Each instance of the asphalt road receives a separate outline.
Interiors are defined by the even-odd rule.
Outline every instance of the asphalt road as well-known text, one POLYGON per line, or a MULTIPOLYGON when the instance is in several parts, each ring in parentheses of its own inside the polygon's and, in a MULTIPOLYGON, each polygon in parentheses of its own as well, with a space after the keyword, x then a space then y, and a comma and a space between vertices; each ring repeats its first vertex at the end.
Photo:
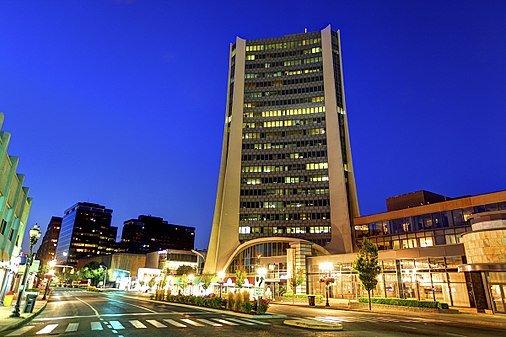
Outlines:
MULTIPOLYGON (((447 324, 447 322, 424 318, 381 315, 368 315, 363 313, 315 311, 313 317, 324 314, 343 321, 344 331, 336 332, 324 332, 307 330, 285 326, 282 319, 250 319, 169 305, 152 303, 147 301, 125 297, 122 293, 98 293, 70 290, 63 290, 54 292, 45 310, 34 320, 21 328, 7 333, 6 336, 36 336, 53 335, 76 336, 169 336, 251 336, 259 337, 276 336, 344 336, 415 336, 419 335, 456 337, 471 336, 505 336, 504 331, 492 329, 461 327, 447 324)), ((289 317, 306 317, 311 311, 289 307, 276 306, 275 311, 285 311, 289 317)))

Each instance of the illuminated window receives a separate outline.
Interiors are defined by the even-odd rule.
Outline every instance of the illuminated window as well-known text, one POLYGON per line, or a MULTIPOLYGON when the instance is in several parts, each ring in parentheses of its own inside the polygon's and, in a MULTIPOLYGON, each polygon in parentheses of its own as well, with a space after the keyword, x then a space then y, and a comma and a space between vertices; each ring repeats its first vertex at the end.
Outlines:
POLYGON ((306 170, 312 170, 327 169, 328 167, 328 163, 326 162, 322 162, 320 163, 310 163, 306 164, 306 170))

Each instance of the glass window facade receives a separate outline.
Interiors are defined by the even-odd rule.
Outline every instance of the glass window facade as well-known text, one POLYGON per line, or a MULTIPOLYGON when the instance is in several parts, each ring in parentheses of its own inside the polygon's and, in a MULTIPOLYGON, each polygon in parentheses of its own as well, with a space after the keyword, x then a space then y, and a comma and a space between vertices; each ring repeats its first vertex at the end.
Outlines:
MULTIPOLYGON (((330 206, 324 90, 321 36, 319 32, 291 36, 275 39, 249 41, 246 46, 241 181, 239 238, 241 242, 264 236, 285 236, 300 237, 324 245, 330 241, 331 235, 330 206)), ((335 57, 337 98, 339 109, 343 109, 338 40, 336 35, 332 35, 335 57)), ((343 146, 344 160, 346 165, 346 150, 343 146)), ((344 118, 341 125, 344 130, 344 118)))
POLYGON ((100 255, 111 254, 117 250, 116 241, 117 227, 111 226, 112 210, 100 205, 84 202, 80 202, 65 211, 62 221, 56 254, 58 261, 64 263, 71 265, 76 265, 78 259, 100 255))
POLYGON ((379 247, 380 250, 396 249, 402 249, 461 243, 461 235, 466 232, 471 231, 471 226, 469 222, 469 216, 474 213, 479 213, 494 210, 506 210, 506 202, 492 203, 463 208, 458 208, 450 210, 392 219, 353 226, 356 246, 360 248, 362 240, 366 237, 379 247))
MULTIPOLYGON (((373 296, 379 297, 406 298, 444 302, 452 306, 470 307, 470 301, 464 273, 458 273, 458 265, 463 263, 461 256, 451 257, 390 260, 380 260, 382 271, 378 278, 377 288, 373 292, 373 296)), ((351 263, 334 263, 331 274, 335 281, 331 286, 330 296, 334 298, 353 299, 367 296, 367 292, 362 287, 358 276, 351 263)), ((322 276, 318 264, 310 263, 308 275, 309 287, 309 293, 325 295, 325 286, 319 281, 322 276)))

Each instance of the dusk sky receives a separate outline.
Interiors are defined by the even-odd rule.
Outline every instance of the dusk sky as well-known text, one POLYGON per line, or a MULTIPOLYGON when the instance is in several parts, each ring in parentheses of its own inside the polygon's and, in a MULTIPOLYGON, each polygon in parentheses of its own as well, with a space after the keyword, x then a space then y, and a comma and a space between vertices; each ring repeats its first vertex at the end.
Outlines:
POLYGON ((506 189, 506 1, 126 1, 0 1, 0 111, 5 112, 4 130, 12 133, 9 153, 21 157, 19 172, 26 174, 26 183, 34 200, 29 225, 38 222, 44 229, 52 215, 62 215, 65 209, 78 201, 97 202, 113 209, 113 224, 120 227, 124 221, 142 214, 161 216, 170 222, 197 227, 197 248, 206 248, 213 214, 220 158, 225 108, 229 43, 237 36, 251 39, 320 30, 329 24, 341 30, 345 84, 352 147, 361 213, 368 214, 385 210, 385 197, 425 188, 451 197, 506 189))

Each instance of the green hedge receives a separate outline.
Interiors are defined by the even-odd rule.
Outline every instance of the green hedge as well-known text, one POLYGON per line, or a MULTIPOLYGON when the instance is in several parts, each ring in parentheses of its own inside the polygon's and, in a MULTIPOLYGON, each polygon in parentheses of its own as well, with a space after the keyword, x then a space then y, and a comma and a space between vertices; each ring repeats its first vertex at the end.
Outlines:
MULTIPOLYGON (((429 308, 438 309, 448 309, 449 307, 447 303, 445 303, 434 301, 421 301, 414 299, 389 298, 388 298, 372 297, 370 302, 377 304, 391 305, 411 307, 429 308)), ((368 298, 362 297, 358 299, 360 303, 368 303, 368 298)))
MULTIPOLYGON (((295 300, 298 301, 308 302, 308 296, 312 294, 296 294, 295 296, 295 300)), ((292 301, 293 299, 293 294, 291 293, 286 293, 282 295, 284 301, 292 301)), ((315 302, 318 303, 323 303, 323 296, 321 295, 313 295, 311 296, 315 296, 315 302)))

